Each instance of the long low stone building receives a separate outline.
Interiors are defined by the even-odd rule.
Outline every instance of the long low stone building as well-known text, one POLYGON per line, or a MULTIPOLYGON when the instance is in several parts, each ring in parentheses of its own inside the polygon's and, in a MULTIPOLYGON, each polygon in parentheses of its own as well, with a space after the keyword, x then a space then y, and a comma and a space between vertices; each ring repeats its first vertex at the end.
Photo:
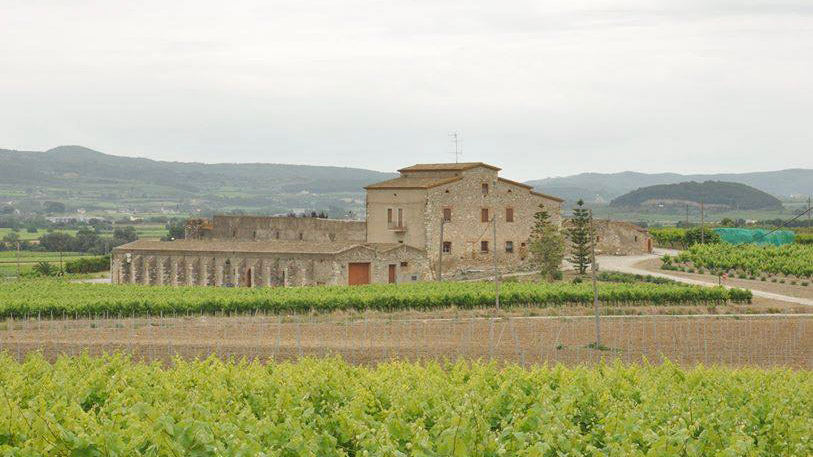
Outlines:
POLYGON ((427 280, 429 275, 428 260, 421 250, 398 243, 315 242, 276 240, 264 241, 180 240, 169 242, 150 240, 139 240, 113 250, 111 277, 114 283, 125 284, 266 287, 283 286, 364 284, 369 283, 398 283, 427 280))

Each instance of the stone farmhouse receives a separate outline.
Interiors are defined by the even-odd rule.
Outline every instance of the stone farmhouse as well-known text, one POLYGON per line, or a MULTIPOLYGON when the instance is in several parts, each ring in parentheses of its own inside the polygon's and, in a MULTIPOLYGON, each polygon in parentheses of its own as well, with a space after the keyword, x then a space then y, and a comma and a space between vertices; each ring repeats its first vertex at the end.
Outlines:
POLYGON ((479 162, 442 164, 420 164, 401 169, 398 178, 366 186, 366 221, 351 221, 314 218, 241 216, 214 216, 211 220, 195 219, 188 222, 185 239, 174 241, 138 240, 114 249, 111 273, 113 283, 254 287, 314 285, 351 285, 373 283, 397 283, 429 280, 463 270, 492 268, 495 259, 504 270, 522 267, 529 259, 528 243, 535 213, 543 206, 556 224, 561 224, 561 199, 536 192, 530 186, 497 176, 500 168, 479 162))

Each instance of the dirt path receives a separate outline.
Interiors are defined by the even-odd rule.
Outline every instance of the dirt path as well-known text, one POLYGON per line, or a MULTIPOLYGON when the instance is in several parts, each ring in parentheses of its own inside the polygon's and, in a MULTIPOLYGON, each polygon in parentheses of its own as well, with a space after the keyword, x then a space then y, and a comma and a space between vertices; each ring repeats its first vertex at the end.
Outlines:
MULTIPOLYGON (((623 256, 598 256, 597 261, 601 269, 605 271, 617 271, 625 273, 648 275, 666 278, 688 284, 707 286, 716 286, 718 283, 711 279, 695 278, 690 278, 659 270, 654 271, 645 267, 646 263, 658 258, 660 256, 652 254, 653 255, 623 256)), ((744 286, 751 289, 755 297, 759 297, 813 307, 813 300, 811 299, 776 293, 760 289, 759 284, 744 286)))

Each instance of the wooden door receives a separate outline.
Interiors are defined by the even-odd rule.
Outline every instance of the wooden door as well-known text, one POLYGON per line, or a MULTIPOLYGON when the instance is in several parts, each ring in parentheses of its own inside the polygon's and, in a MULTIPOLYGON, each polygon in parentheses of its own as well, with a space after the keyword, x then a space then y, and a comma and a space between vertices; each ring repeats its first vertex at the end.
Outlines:
POLYGON ((248 268, 246 274, 246 286, 250 288, 253 287, 253 273, 251 268, 248 268))
POLYGON ((391 264, 389 265, 388 274, 388 282, 392 284, 396 283, 396 266, 395 264, 391 264))
POLYGON ((348 281, 349 285, 355 285, 370 284, 370 263, 368 262, 366 263, 349 263, 348 268, 348 281))

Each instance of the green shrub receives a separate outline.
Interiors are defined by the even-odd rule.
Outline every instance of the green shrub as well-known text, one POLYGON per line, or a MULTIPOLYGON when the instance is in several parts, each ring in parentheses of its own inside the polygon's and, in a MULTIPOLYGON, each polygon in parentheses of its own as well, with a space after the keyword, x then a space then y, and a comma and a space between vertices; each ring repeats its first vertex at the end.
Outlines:
POLYGON ((59 268, 55 266, 48 262, 42 261, 33 266, 32 270, 36 275, 45 277, 56 276, 59 274, 59 268))
POLYGON ((85 257, 69 261, 65 263, 65 271, 68 273, 92 273, 105 271, 109 270, 110 262, 110 256, 100 256, 98 257, 85 257))

